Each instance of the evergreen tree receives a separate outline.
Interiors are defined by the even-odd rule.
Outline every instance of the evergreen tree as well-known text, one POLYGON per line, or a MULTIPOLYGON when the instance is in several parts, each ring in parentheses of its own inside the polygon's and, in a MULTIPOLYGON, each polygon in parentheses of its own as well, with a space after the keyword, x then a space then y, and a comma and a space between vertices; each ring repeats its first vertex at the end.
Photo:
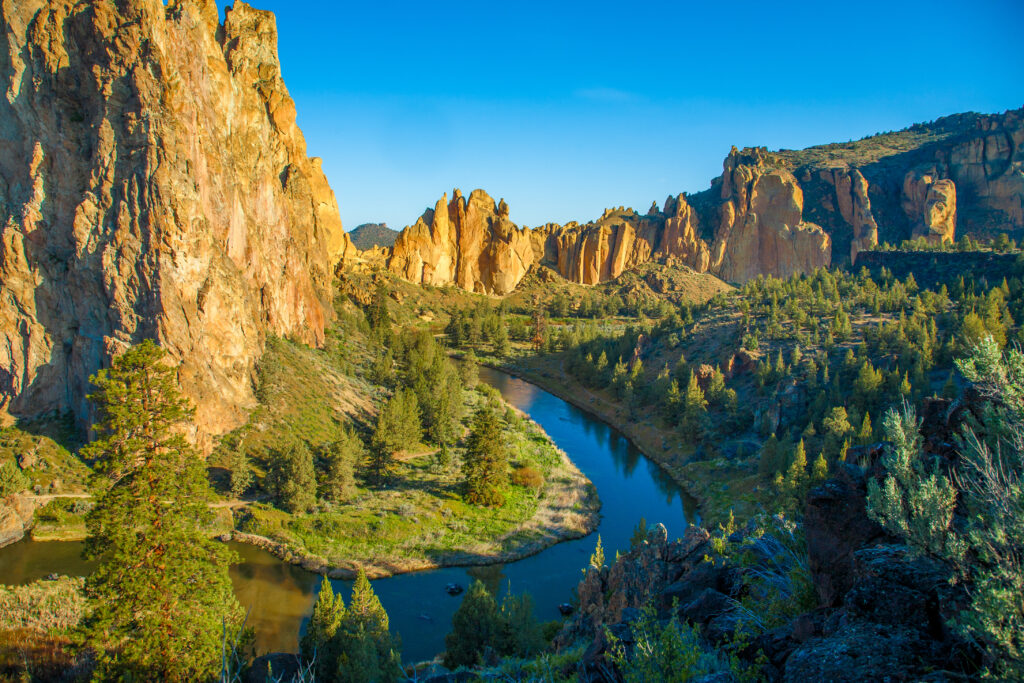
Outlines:
POLYGON ((389 617, 374 592, 364 572, 361 568, 353 585, 348 608, 344 612, 330 646, 337 656, 334 680, 356 683, 385 683, 399 680, 402 676, 401 661, 397 645, 389 632, 389 617))
POLYGON ((605 563, 605 556, 600 534, 598 537, 594 553, 591 555, 589 563, 590 568, 597 569, 601 569, 605 563))
POLYGON ((865 412, 861 427, 857 436, 858 443, 861 445, 869 445, 874 439, 874 434, 869 413, 865 412))
POLYGON ((496 655, 494 646, 504 635, 505 628, 495 600, 484 584, 475 579, 452 620, 452 630, 445 638, 446 648, 443 661, 445 667, 452 669, 462 666, 474 666, 484 663, 491 651, 496 655))
POLYGON ((540 624, 534 614, 533 599, 527 592, 517 596, 507 593, 501 604, 500 613, 502 624, 502 634, 495 647, 502 656, 510 657, 525 658, 534 656, 544 648, 545 642, 540 624))
POLYGON ((321 680, 329 680, 336 671, 338 655, 336 648, 335 636, 344 619, 346 610, 342 596, 334 593, 330 580, 325 576, 322 580, 321 586, 310 621, 300 641, 300 653, 307 662, 315 662, 316 677, 321 680))
POLYGON ((355 490, 354 468, 356 464, 362 461, 366 454, 363 443, 356 434, 351 431, 347 430, 342 433, 341 438, 328 446, 323 452, 324 470, 321 486, 322 495, 325 499, 335 503, 341 503, 349 499, 355 490))
POLYGON ((829 470, 828 463, 823 452, 818 455, 812 466, 811 477, 811 482, 815 484, 819 483, 828 478, 829 470))
POLYGON ((695 375, 691 371, 683 404, 682 419, 680 426, 685 436, 692 441, 698 441, 703 437, 707 416, 707 401, 695 375))
POLYGON ((316 481, 312 455, 304 442, 292 440, 274 455, 273 466, 268 484, 271 491, 280 507, 292 513, 308 511, 316 502, 316 481))
POLYGON ((794 509, 798 507, 806 490, 807 482, 807 461, 806 452, 803 440, 801 439, 796 449, 791 463, 788 468, 784 482, 783 492, 788 499, 789 506, 794 509))
POLYGON ((766 477, 771 478, 782 469, 783 463, 782 453, 780 451, 778 440, 774 432, 773 432, 762 446, 759 461, 759 475, 766 477))
POLYGON ((501 505, 504 501, 504 489, 507 483, 508 456, 500 424, 496 412, 489 406, 484 406, 476 412, 468 439, 462 467, 466 488, 466 498, 470 503, 492 506, 501 505))
POLYGON ((202 458, 185 440, 181 427, 194 413, 177 388, 174 369, 166 361, 166 353, 149 339, 128 350, 91 379, 96 389, 90 396, 97 409, 96 440, 80 450, 84 458, 94 460, 101 486, 94 508, 88 513, 85 557, 101 561, 87 580, 85 589, 90 608, 80 627, 84 640, 96 650, 99 679, 184 680, 205 678, 217 671, 224 627, 233 632, 242 622, 242 610, 234 596, 227 569, 234 556, 226 547, 210 539, 204 531, 214 518, 207 504, 212 498, 202 458))
POLYGON ((422 435, 419 410, 415 394, 409 389, 399 388, 385 404, 380 412, 371 442, 370 463, 371 477, 379 484, 385 482, 390 475, 394 462, 394 457, 397 452, 411 448, 419 442, 422 435))
POLYGON ((387 304, 388 294, 383 285, 378 285, 366 310, 367 321, 376 339, 385 347, 390 347, 394 340, 394 335, 390 315, 387 304))

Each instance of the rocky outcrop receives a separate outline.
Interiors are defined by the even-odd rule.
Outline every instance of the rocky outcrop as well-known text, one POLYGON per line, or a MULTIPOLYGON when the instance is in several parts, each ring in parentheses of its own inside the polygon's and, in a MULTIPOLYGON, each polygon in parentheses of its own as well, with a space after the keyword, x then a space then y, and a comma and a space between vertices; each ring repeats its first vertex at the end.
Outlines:
POLYGON ((6 40, 0 54, 4 93, 0 101, 0 289, 0 402, 5 413, 20 416, 72 410, 83 424, 88 423, 88 378, 126 346, 152 336, 179 362, 180 385, 197 406, 196 423, 200 436, 222 432, 241 423, 253 401, 253 371, 267 334, 290 335, 316 345, 323 339, 325 320, 331 315, 329 286, 334 264, 354 254, 318 159, 310 159, 277 61, 275 17, 238 1, 220 26, 214 0, 99 0, 85 4, 68 0, 1 0, 0 16, 6 40))
POLYGON ((388 262, 388 269, 413 282, 439 286, 455 284, 469 291, 500 295, 511 292, 533 263, 539 260, 543 248, 534 232, 519 228, 509 220, 507 204, 502 199, 498 204, 483 190, 474 190, 467 201, 457 188, 450 203, 445 195, 432 210, 428 209, 413 226, 406 228, 397 237, 388 262))
POLYGON ((712 251, 711 270, 727 281, 743 282, 761 274, 785 277, 793 273, 806 272, 831 263, 831 239, 818 225, 802 221, 803 193, 790 171, 769 166, 764 148, 749 148, 739 151, 734 147, 725 161, 720 192, 719 222, 712 251))
POLYGON ((857 256, 883 240, 894 244, 920 235, 933 242, 954 241, 958 230, 987 238, 1000 231, 1024 229, 1024 109, 997 115, 962 114, 852 143, 770 152, 763 148, 733 149, 723 163, 723 174, 712 182, 712 189, 690 196, 669 197, 661 209, 655 203, 645 215, 621 207, 607 210, 597 221, 519 230, 485 200, 476 221, 448 238, 444 222, 452 226, 458 210, 429 211, 411 228, 404 245, 390 256, 392 270, 417 283, 452 284, 500 295, 510 290, 533 263, 549 266, 571 281, 595 285, 647 261, 673 258, 699 272, 708 272, 735 283, 763 274, 783 277, 857 256), (493 276, 499 263, 511 269, 502 277, 493 276), (488 226, 501 231, 497 240, 482 228, 488 226))
POLYGON ((912 225, 911 237, 916 238, 924 237, 929 243, 953 243, 956 224, 956 189, 953 181, 940 177, 940 172, 935 165, 913 169, 904 177, 902 207, 912 225))
POLYGON ((990 238, 1001 232, 1018 232, 1024 229, 1024 108, 991 115, 970 113, 947 116, 927 124, 916 124, 905 130, 872 136, 853 142, 819 146, 796 151, 784 150, 774 153, 796 175, 805 194, 805 218, 816 222, 832 236, 836 253, 845 253, 848 244, 852 262, 875 238, 895 245, 913 237, 923 237, 934 242, 953 240, 964 233, 976 238, 990 238))
MULTIPOLYGON (((743 281, 759 274, 790 275, 830 263, 830 238, 814 225, 801 220, 802 197, 789 172, 767 168, 762 160, 734 170, 736 151, 726 160, 727 172, 746 179, 723 196, 722 220, 716 232, 715 253, 702 236, 700 215, 684 195, 668 197, 661 211, 655 204, 645 216, 624 207, 606 210, 598 220, 585 224, 547 225, 532 229, 518 227, 509 220, 507 206, 503 201, 497 204, 482 190, 474 191, 466 203, 458 189, 449 203, 446 196, 399 235, 388 259, 388 269, 413 282, 441 286, 452 283, 469 290, 500 295, 511 292, 533 264, 545 264, 570 281, 590 285, 613 279, 630 269, 653 260, 671 260, 699 272, 711 272, 727 280, 743 281)), ((760 149, 743 153, 760 154, 760 149)))
POLYGON ((14 494, 0 499, 0 548, 22 539, 32 525, 34 512, 37 506, 34 499, 28 496, 20 494, 14 494))

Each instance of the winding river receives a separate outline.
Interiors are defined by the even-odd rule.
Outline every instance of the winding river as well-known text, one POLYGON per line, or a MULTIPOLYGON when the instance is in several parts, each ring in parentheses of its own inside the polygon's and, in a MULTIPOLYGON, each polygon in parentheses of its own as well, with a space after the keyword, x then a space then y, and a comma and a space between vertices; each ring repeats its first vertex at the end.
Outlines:
MULTIPOLYGON (((534 418, 596 486, 603 504, 599 530, 608 556, 625 547, 639 518, 665 523, 671 536, 680 536, 687 521, 696 521, 695 503, 658 466, 644 457, 623 435, 595 417, 529 383, 496 370, 481 367, 479 378, 498 389, 505 399, 534 418)), ((444 649, 444 635, 450 630, 451 618, 462 597, 451 597, 443 590, 450 581, 467 586, 476 577, 499 593, 530 591, 538 617, 543 620, 558 618, 557 604, 567 602, 594 547, 596 533, 587 538, 561 543, 520 561, 487 567, 438 569, 374 581, 374 588, 390 616, 392 629, 400 634, 405 661, 427 660, 444 649)), ((298 635, 312 609, 321 578, 287 563, 255 547, 232 543, 244 562, 232 568, 232 578, 241 603, 250 609, 249 624, 256 629, 258 651, 296 651, 298 635)), ((23 584, 53 573, 85 574, 90 566, 80 559, 81 543, 22 541, 0 550, 0 583, 23 584)), ((348 596, 350 581, 334 580, 334 589, 348 596)))

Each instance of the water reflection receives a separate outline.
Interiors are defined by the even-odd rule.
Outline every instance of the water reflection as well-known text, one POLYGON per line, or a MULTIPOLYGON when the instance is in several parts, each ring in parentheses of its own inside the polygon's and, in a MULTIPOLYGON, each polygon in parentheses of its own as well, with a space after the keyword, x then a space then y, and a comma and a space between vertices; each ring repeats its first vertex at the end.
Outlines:
MULTIPOLYGON (((695 503, 654 462, 640 468, 641 454, 624 436, 592 416, 526 382, 487 368, 480 368, 480 378, 498 389, 509 402, 532 416, 596 486, 604 505, 599 530, 608 556, 627 547, 633 528, 642 516, 651 523, 664 522, 672 537, 680 536, 688 520, 694 520, 695 503)), ((567 601, 597 540, 594 536, 553 546, 539 554, 511 564, 488 567, 454 568, 398 576, 373 582, 374 588, 390 616, 392 628, 400 634, 404 658, 408 661, 427 660, 442 650, 452 617, 464 595, 452 598, 444 589, 451 582, 467 586, 477 577, 502 598, 506 590, 531 592, 539 619, 559 619, 557 604, 567 601)), ((241 603, 250 610, 249 622, 256 630, 258 651, 297 651, 298 637, 309 616, 321 579, 253 547, 233 544, 244 562, 232 569, 232 580, 241 603)), ((80 559, 80 543, 36 543, 24 541, 0 550, 0 583, 25 583, 54 572, 83 575, 90 567, 80 559)), ((332 580, 333 588, 348 600, 351 588, 350 581, 332 580)))

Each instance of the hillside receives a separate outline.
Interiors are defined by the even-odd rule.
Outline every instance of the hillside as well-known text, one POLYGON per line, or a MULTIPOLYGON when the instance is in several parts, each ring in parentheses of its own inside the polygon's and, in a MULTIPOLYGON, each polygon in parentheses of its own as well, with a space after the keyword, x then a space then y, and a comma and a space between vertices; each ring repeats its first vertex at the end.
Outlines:
POLYGON ((378 247, 392 247, 399 232, 388 227, 386 223, 366 223, 358 226, 349 232, 349 237, 356 248, 363 251, 378 247))

